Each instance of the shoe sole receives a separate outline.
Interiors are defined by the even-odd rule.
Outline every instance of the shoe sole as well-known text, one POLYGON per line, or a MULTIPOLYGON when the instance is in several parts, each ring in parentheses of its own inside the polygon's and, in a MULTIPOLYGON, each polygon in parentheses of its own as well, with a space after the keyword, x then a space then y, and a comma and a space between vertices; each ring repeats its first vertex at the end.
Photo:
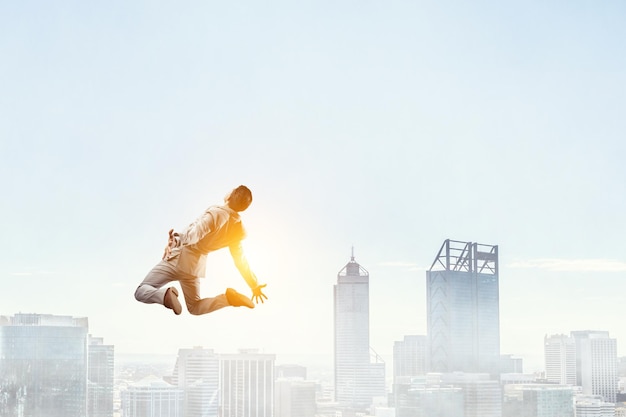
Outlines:
POLYGON ((174 312, 176 315, 180 315, 182 311, 182 306, 179 300, 178 299, 178 292, 176 288, 172 287, 168 290, 168 296, 167 296, 169 303, 172 307, 171 308, 174 312))

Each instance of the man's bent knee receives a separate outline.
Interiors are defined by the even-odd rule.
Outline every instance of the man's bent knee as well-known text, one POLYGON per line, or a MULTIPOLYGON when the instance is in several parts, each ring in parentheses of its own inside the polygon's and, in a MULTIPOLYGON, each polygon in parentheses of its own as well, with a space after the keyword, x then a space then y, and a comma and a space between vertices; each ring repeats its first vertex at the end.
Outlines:
POLYGON ((187 308, 190 314, 195 315, 200 315, 205 314, 200 307, 200 303, 198 302, 194 303, 187 303, 187 308))
POLYGON ((144 302, 142 286, 141 284, 140 286, 138 286, 134 294, 134 296, 137 301, 144 302))

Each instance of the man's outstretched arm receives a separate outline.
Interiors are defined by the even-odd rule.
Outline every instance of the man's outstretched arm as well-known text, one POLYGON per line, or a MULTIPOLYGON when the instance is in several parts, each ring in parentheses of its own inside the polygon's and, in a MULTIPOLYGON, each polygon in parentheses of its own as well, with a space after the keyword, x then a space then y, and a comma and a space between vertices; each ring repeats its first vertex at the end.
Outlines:
POLYGON ((243 278, 251 289, 253 294, 252 299, 258 304, 259 301, 263 302, 268 297, 261 291, 267 284, 259 284, 255 275, 251 270, 242 248, 241 242, 239 241, 229 246, 231 255, 236 266, 243 278))

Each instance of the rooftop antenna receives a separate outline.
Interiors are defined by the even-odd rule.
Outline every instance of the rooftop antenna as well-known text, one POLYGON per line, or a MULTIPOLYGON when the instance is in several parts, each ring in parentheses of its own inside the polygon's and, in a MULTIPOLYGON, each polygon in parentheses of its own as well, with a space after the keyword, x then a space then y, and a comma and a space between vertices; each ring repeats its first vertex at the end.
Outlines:
POLYGON ((352 246, 351 249, 351 261, 355 261, 354 254, 354 246, 352 246))

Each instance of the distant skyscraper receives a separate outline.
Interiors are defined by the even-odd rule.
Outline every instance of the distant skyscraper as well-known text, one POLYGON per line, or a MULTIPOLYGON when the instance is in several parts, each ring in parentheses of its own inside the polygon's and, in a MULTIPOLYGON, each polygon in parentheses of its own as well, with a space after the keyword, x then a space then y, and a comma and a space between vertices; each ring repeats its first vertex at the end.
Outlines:
POLYGON ((546 380, 553 383, 567 385, 576 385, 576 347, 574 338, 566 335, 554 335, 544 337, 544 351, 546 375, 546 380))
POLYGON ((369 273, 356 262, 353 253, 350 262, 338 273, 337 283, 334 287, 334 353, 335 399, 341 407, 359 409, 365 409, 370 406, 374 397, 385 395, 385 374, 384 363, 375 355, 378 361, 372 362, 370 358, 369 329, 369 273))
POLYGON ((585 395, 575 397, 575 413, 576 417, 614 417, 616 412, 614 403, 604 401, 602 396, 583 396, 585 395))
POLYGON ((183 413, 183 406, 184 394, 182 390, 156 377, 153 376, 145 378, 139 382, 131 385, 120 393, 121 397, 122 413, 123 417, 186 417, 183 413))
POLYGON ((88 410, 87 417, 113 417, 113 401, 114 379, 114 346, 110 345, 105 345, 102 338, 91 337, 89 335, 88 358, 88 401, 87 406, 88 410))
POLYGON ((184 417, 218 417, 219 395, 219 356, 211 349, 207 349, 200 347, 195 347, 192 349, 179 349, 173 375, 171 379, 172 383, 185 392, 185 397, 183 409, 183 413, 184 417))
POLYGON ((521 384, 517 385, 504 385, 503 416, 508 417, 574 417, 573 388, 568 386, 544 384, 521 384))
POLYGON ((242 350, 237 354, 220 354, 220 370, 221 378, 220 417, 273 417, 275 396, 274 395, 274 370, 275 354, 262 354, 255 350, 242 350))
POLYGON ((609 332, 605 331, 572 331, 571 334, 575 340, 576 350, 577 384, 581 386, 585 395, 602 396, 606 402, 615 403, 618 389, 617 358, 617 344, 616 339, 609 338, 609 332))
POLYGON ((464 417, 503 417, 502 412, 502 389, 499 381, 490 379, 490 374, 477 374, 449 373, 441 375, 441 382, 446 385, 462 388, 464 395, 464 417))
POLYGON ((393 369, 394 383, 398 377, 408 377, 421 375, 425 375, 428 371, 427 367, 428 363, 428 340, 426 336, 416 335, 407 335, 400 341, 395 341, 393 349, 393 369))
POLYGON ((85 417, 87 412, 88 336, 88 318, 34 314, 17 314, 11 317, 0 316, 0 407, 3 416, 56 417, 85 417))
POLYGON ((305 366, 292 364, 283 364, 281 365, 277 365, 275 370, 276 378, 303 379, 307 379, 307 369, 305 366))
POLYGON ((430 346, 430 371, 435 372, 450 372, 487 373, 494 375, 499 373, 500 349, 499 310, 498 247, 469 242, 446 240, 442 246, 429 271, 426 272, 427 284, 427 321, 430 346))
POLYGON ((316 411, 316 383, 313 381, 305 381, 301 379, 283 379, 276 380, 275 387, 276 387, 275 406, 275 413, 273 417, 315 417, 316 411))
POLYGON ((509 354, 500 356, 500 374, 507 373, 519 373, 519 374, 523 373, 523 359, 509 354))

